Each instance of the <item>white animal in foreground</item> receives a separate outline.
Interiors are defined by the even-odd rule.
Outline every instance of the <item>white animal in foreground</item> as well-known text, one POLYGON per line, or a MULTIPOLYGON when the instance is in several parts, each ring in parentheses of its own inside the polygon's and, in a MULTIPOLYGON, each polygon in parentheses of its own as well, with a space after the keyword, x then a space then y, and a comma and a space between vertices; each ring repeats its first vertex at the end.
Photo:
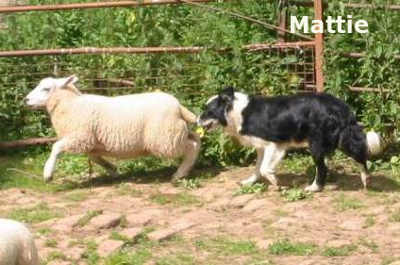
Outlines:
POLYGON ((53 146, 51 154, 44 167, 44 180, 51 180, 58 155, 63 152, 78 153, 86 153, 92 161, 104 167, 110 175, 117 176, 116 167, 101 157, 106 156, 120 158, 132 158, 140 156, 152 155, 161 157, 174 158, 184 156, 182 163, 174 175, 174 179, 178 179, 187 175, 194 163, 198 155, 200 147, 200 141, 198 135, 189 131, 188 123, 196 123, 196 116, 179 103, 177 99, 171 95, 162 92, 146 93, 114 97, 108 97, 81 93, 73 84, 79 79, 75 75, 65 78, 44 78, 35 89, 28 94, 25 100, 27 105, 33 108, 46 108, 51 117, 51 121, 59 139, 53 146))
POLYGON ((37 251, 32 234, 29 231, 26 226, 18 222, 12 220, 6 219, 0 219, 0 265, 39 265, 39 260, 37 251))

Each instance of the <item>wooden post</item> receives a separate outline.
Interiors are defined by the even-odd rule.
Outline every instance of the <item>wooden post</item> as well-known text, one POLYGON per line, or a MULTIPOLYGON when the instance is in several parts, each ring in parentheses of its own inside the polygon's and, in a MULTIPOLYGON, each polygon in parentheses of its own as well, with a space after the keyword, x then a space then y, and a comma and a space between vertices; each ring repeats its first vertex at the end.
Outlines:
MULTIPOLYGON (((319 33, 315 35, 315 64, 316 86, 316 91, 319 92, 323 92, 324 90, 324 77, 323 73, 324 53, 324 38, 323 33, 319 33)), ((323 21, 323 1, 321 0, 314 0, 315 19, 323 21)))
MULTIPOLYGON (((278 16, 278 20, 279 28, 286 30, 287 20, 287 12, 288 0, 282 0, 280 4, 278 16)), ((286 32, 282 31, 278 31, 278 40, 281 42, 285 42, 286 40, 286 32)))

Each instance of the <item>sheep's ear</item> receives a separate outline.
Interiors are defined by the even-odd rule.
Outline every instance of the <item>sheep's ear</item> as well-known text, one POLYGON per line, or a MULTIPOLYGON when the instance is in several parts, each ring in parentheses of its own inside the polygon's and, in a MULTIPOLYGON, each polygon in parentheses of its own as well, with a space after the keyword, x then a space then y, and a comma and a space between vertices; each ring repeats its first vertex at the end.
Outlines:
POLYGON ((75 83, 79 80, 77 76, 76 75, 72 75, 66 78, 64 83, 63 86, 66 86, 71 85, 75 83))
POLYGON ((221 91, 219 95, 221 99, 222 99, 227 102, 232 102, 234 99, 234 88, 232 87, 227 87, 221 91))

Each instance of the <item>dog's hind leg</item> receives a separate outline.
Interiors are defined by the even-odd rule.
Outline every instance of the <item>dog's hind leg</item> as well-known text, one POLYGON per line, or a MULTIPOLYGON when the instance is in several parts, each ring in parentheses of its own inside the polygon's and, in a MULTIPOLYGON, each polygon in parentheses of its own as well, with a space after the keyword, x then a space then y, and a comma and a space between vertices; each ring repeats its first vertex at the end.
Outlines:
POLYGON ((259 180, 261 175, 260 172, 260 168, 263 158, 264 154, 264 150, 263 148, 259 148, 255 151, 257 151, 257 157, 256 168, 255 173, 246 179, 241 181, 240 184, 244 186, 253 184, 259 180))

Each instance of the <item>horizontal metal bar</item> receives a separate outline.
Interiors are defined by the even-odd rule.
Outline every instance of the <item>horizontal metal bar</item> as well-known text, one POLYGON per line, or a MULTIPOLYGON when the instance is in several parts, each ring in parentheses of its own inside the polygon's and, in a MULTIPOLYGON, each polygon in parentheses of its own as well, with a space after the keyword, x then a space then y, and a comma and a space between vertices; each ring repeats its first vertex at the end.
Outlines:
POLYGON ((350 8, 362 8, 377 9, 379 8, 391 10, 400 11, 400 5, 379 5, 369 4, 351 3, 345 3, 344 6, 350 8))
MULTIPOLYGON (((375 9, 379 9, 377 8, 392 10, 396 11, 400 11, 400 5, 377 5, 371 4, 351 3, 343 3, 344 7, 351 8, 356 8, 360 9, 364 8, 375 9)), ((296 0, 298 1, 293 0, 289 2, 291 3, 289 4, 294 5, 306 7, 312 7, 314 6, 314 2, 312 1, 306 1, 296 0)), ((329 4, 330 3, 326 1, 325 3, 324 1, 324 6, 328 6, 329 4)))
POLYGON ((154 47, 138 48, 122 47, 104 48, 86 47, 84 48, 78 48, 56 49, 30 50, 3 51, 0 52, 0 57, 13 57, 30 56, 53 55, 63 55, 86 54, 107 54, 130 53, 142 54, 149 53, 196 53, 200 52, 205 49, 201 47, 154 47))
MULTIPOLYGON (((0 13, 11 13, 33 11, 52 11, 61 10, 84 9, 102 8, 123 7, 136 7, 152 5, 180 4, 183 3, 179 0, 145 0, 141 1, 114 1, 102 2, 80 3, 63 4, 47 5, 32 5, 10 6, 0 7, 0 13)), ((193 2, 203 3, 204 2, 215 2, 215 0, 190 0, 193 2)))
MULTIPOLYGON (((119 54, 123 53, 128 54, 138 54, 161 53, 199 53, 207 49, 203 47, 175 47, 171 46, 169 47, 116 47, 104 48, 90 47, 78 48, 56 49, 32 50, 0 51, 0 57, 15 57, 32 56, 55 55, 65 55, 88 54, 119 54)), ((278 48, 298 48, 306 46, 313 46, 315 42, 309 41, 311 42, 297 42, 266 44, 255 44, 243 46, 242 48, 249 51, 254 51, 278 48)), ((226 48, 222 49, 217 49, 216 52, 223 52, 230 51, 230 48, 226 48)))
POLYGON ((349 87, 350 90, 356 92, 380 92, 387 93, 391 91, 388 89, 375 88, 361 87, 349 87))
MULTIPOLYGON (((354 58, 362 58, 366 56, 366 54, 364 53, 357 53, 354 52, 350 53, 343 53, 341 54, 345 57, 354 58)), ((399 59, 400 59, 400 55, 394 55, 394 57, 392 58, 399 59)))

